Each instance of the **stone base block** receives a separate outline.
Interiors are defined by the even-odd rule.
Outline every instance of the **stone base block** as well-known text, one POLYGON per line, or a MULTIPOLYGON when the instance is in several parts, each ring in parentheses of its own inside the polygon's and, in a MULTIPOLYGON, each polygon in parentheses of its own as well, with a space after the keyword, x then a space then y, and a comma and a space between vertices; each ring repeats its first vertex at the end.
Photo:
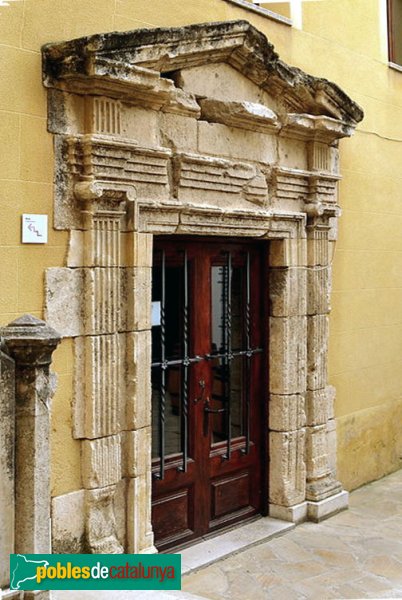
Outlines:
POLYGON ((81 490, 56 497, 52 499, 52 553, 81 553, 85 552, 85 539, 84 541, 85 525, 84 513, 85 507, 85 501, 84 490, 81 490))
POLYGON ((269 516, 273 518, 279 519, 295 523, 299 523, 305 521, 307 518, 307 502, 304 502, 288 507, 272 504, 269 505, 269 516))
POLYGON ((349 502, 349 495, 347 491, 342 491, 342 492, 318 502, 307 501, 307 513, 308 519, 315 522, 319 522, 328 518, 339 512, 348 508, 349 502))

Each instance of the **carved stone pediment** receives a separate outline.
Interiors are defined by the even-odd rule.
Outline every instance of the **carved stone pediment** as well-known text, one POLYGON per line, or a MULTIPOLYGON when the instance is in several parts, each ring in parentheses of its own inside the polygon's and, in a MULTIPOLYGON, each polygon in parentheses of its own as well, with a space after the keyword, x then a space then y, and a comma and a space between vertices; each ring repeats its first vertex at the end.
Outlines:
POLYGON ((98 34, 59 44, 51 44, 44 47, 44 84, 74 91, 89 89, 102 93, 109 89, 116 94, 130 96, 133 90, 143 89, 145 95, 156 96, 161 103, 175 95, 170 81, 159 79, 159 75, 212 63, 227 63, 264 90, 276 97, 281 97, 296 112, 331 116, 354 124, 362 120, 363 112, 338 86, 324 79, 311 76, 297 68, 291 67, 282 61, 264 35, 246 21, 234 21, 193 25, 179 28, 146 29, 122 33, 98 34))

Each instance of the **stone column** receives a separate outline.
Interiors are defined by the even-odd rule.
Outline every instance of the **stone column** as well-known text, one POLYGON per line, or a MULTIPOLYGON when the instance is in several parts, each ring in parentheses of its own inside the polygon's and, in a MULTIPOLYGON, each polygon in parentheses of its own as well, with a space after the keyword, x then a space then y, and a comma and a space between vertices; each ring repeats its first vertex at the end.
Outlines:
POLYGON ((128 481, 127 494, 127 551, 133 553, 155 553, 151 520, 151 500, 152 492, 151 469, 151 445, 152 441, 151 422, 151 319, 152 265, 152 247, 153 237, 149 234, 133 232, 130 237, 130 243, 132 250, 132 278, 128 290, 127 304, 128 310, 127 322, 129 332, 127 336, 127 371, 128 377, 126 422, 127 430, 125 434, 124 457, 124 474, 128 481))
MULTIPOLYGON (((24 315, 1 330, 0 334, 4 339, 7 350, 15 361, 16 403, 15 484, 15 553, 27 554, 34 553, 51 553, 50 529, 50 458, 49 435, 50 424, 49 405, 54 389, 49 372, 52 355, 61 339, 58 333, 43 321, 29 315, 24 315)), ((48 598, 48 592, 26 592, 23 598, 41 600, 48 598)))
MULTIPOLYGON (((85 532, 88 551, 95 553, 124 553, 123 541, 119 535, 116 517, 117 487, 122 478, 121 455, 121 433, 125 426, 124 410, 125 394, 125 385, 123 369, 125 350, 125 338, 122 312, 124 276, 121 261, 121 227, 126 214, 126 191, 116 192, 99 188, 90 180, 76 184, 75 194, 81 203, 84 232, 83 248, 84 252, 84 286, 83 319, 85 336, 75 338, 76 378, 75 426, 74 436, 82 441, 81 459, 83 484, 85 491, 85 532)), ((89 153, 91 146, 89 141, 84 150, 89 153)))
POLYGON ((52 354, 59 343, 61 338, 55 330, 47 326, 45 322, 29 315, 24 315, 1 330, 8 351, 15 361, 16 399, 16 504, 15 552, 24 554, 29 553, 50 553, 50 492, 49 403, 54 391, 49 373, 52 354))
POLYGON ((333 417, 334 389, 327 383, 327 371, 329 324, 330 269, 330 243, 328 239, 329 229, 328 220, 323 217, 316 217, 308 227, 308 266, 307 271, 308 287, 308 365, 306 407, 307 422, 306 441, 306 455, 307 477, 306 497, 308 502, 308 516, 313 520, 319 520, 347 506, 348 496, 336 478, 330 463, 328 443, 328 423, 333 417))
POLYGON ((306 385, 306 301, 305 238, 300 237, 281 241, 272 241, 270 249, 270 271, 269 286, 270 306, 269 371, 270 375, 269 428, 270 473, 269 478, 269 516, 291 521, 300 521, 306 518, 307 507, 305 501, 305 421, 304 398, 306 385))

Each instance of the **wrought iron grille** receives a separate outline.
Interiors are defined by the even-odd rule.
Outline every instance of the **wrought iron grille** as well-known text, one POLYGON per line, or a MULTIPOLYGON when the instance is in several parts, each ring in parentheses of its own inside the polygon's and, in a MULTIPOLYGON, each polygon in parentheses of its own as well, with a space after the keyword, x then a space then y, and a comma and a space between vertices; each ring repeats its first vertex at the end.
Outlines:
MULTIPOLYGON (((233 388, 233 365, 236 358, 240 361, 240 387, 238 391, 241 405, 237 410, 241 424, 239 431, 244 440, 243 452, 248 454, 250 450, 250 397, 252 360, 256 354, 262 352, 262 348, 252 346, 251 323, 251 283, 250 252, 245 252, 243 264, 234 268, 231 251, 221 252, 218 267, 217 285, 220 289, 219 308, 220 343, 211 346, 211 352, 203 355, 190 355, 190 309, 190 274, 191 264, 186 250, 177 253, 173 259, 167 256, 165 250, 155 252, 153 276, 153 358, 152 362, 153 418, 153 458, 159 460, 156 478, 165 479, 166 457, 170 455, 179 455, 180 464, 177 469, 187 472, 189 456, 189 396, 191 369, 195 362, 207 361, 212 369, 215 380, 220 382, 223 393, 210 397, 223 403, 221 408, 215 408, 206 400, 204 408, 205 414, 221 415, 223 422, 223 437, 226 442, 226 449, 221 458, 229 461, 232 453, 233 425, 232 414, 234 393, 233 388), (236 316, 240 329, 240 339, 235 348, 233 344, 233 282, 236 278, 237 284, 236 296, 238 307, 242 314, 236 316)), ((200 381, 201 388, 206 383, 200 381)))

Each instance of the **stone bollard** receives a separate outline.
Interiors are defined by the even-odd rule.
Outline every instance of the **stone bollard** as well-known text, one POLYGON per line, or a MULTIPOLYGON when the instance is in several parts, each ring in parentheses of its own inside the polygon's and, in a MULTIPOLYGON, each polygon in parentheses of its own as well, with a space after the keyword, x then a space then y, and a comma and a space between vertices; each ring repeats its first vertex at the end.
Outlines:
MULTIPOLYGON (((52 355, 61 339, 60 335, 44 322, 30 315, 24 315, 0 330, 0 335, 3 339, 8 352, 15 362, 16 406, 15 489, 15 554, 51 553, 50 528, 50 459, 49 436, 50 423, 49 406, 53 391, 49 371, 52 355)), ((49 597, 47 592, 26 592, 23 598, 41 600, 49 597)))

